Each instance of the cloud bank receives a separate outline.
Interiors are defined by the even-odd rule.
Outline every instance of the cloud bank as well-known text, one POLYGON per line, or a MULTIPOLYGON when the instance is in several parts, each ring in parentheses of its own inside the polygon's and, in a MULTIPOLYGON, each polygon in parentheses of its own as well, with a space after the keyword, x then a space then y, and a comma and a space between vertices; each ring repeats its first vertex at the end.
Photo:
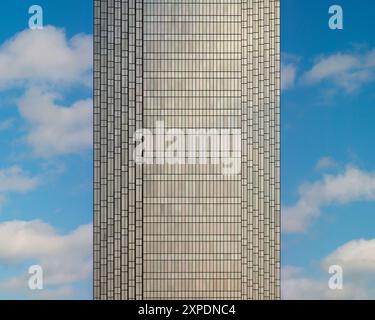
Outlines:
POLYGON ((27 124, 27 129, 26 142, 30 145, 37 156, 47 157, 66 154, 77 153, 87 150, 92 146, 92 126, 93 116, 91 99, 81 100, 75 102, 69 106, 62 106, 56 103, 58 95, 52 93, 40 91, 42 90, 34 88, 28 90, 18 102, 18 106, 20 114, 27 124))
POLYGON ((375 173, 361 170, 353 166, 348 165, 344 172, 336 174, 326 174, 318 181, 301 185, 298 192, 300 197, 293 206, 284 207, 282 211, 282 227, 284 232, 305 232, 314 220, 319 217, 321 208, 330 205, 342 205, 358 201, 371 201, 375 200, 375 173))
POLYGON ((92 36, 80 34, 68 39, 63 29, 56 28, 52 26, 47 26, 40 30, 32 30, 28 29, 17 34, 0 46, 0 88, 5 89, 14 86, 46 83, 49 85, 54 84, 59 86, 73 83, 89 85, 92 83, 92 36))
POLYGON ((39 296, 52 298, 59 292, 59 296, 66 294, 71 295, 72 289, 69 284, 89 278, 92 272, 92 224, 82 225, 68 234, 61 234, 54 228, 50 225, 40 220, 24 221, 15 220, 0 223, 0 264, 14 265, 14 266, 30 262, 40 265, 43 269, 44 282, 46 289, 39 292, 31 292, 28 288, 28 277, 27 272, 18 276, 10 278, 0 284, 0 292, 22 292, 39 296), (55 289, 51 291, 51 287, 55 289))

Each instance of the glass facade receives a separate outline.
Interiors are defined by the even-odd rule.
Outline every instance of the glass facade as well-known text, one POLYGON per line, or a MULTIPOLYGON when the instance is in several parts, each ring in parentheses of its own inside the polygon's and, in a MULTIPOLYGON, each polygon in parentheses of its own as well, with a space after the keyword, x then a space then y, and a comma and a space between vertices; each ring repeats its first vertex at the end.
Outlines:
POLYGON ((280 295, 280 164, 279 99, 280 93, 279 0, 95 0, 94 70, 94 294, 96 299, 278 299, 280 295), (142 140, 153 141, 153 153, 141 154, 153 161, 141 164, 135 161, 134 153, 140 142, 135 138, 139 129, 145 129, 142 140), (199 156, 208 155, 209 161, 197 156, 195 139, 207 135, 208 151, 202 149, 199 156), (229 156, 240 168, 230 174, 223 174, 223 162, 229 156), (223 132, 239 132, 238 143, 225 141, 223 132), (184 143, 182 149, 166 152, 173 139, 184 143), (209 132, 220 132, 217 150, 209 132))

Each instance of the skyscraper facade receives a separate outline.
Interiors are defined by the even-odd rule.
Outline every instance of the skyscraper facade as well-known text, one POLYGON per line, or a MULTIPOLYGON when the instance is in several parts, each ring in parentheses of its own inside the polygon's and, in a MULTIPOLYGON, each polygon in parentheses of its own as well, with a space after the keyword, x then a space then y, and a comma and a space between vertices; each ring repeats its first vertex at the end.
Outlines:
POLYGON ((279 118, 280 80, 279 0, 94 0, 94 298, 99 299, 278 299, 280 295, 280 141, 279 118))

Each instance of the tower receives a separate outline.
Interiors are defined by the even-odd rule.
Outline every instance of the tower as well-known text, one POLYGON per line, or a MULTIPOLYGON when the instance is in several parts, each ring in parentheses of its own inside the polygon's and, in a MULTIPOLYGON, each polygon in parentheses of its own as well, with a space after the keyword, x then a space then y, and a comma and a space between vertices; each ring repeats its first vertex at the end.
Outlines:
POLYGON ((279 0, 194 0, 178 1, 156 0, 94 0, 94 295, 96 299, 278 299, 280 295, 280 141, 279 118, 280 77, 279 0))

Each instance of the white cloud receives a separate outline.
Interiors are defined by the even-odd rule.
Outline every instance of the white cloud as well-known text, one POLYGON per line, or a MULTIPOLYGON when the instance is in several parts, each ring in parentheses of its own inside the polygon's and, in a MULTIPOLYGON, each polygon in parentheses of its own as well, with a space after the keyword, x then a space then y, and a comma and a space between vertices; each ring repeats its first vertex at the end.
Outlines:
POLYGON ((312 183, 305 183, 299 189, 299 198, 294 206, 283 208, 282 215, 283 220, 282 225, 284 232, 304 232, 309 226, 311 222, 319 216, 321 207, 330 205, 345 204, 356 201, 370 201, 375 200, 375 173, 370 172, 366 172, 352 166, 347 166, 344 172, 335 175, 329 174, 325 174, 322 179, 312 183))
POLYGON ((353 240, 346 243, 335 250, 319 262, 322 274, 318 279, 304 274, 303 269, 292 266, 286 266, 282 268, 282 293, 284 299, 373 299, 375 295, 375 239, 366 240, 362 239, 359 240, 353 240), (331 275, 328 273, 329 267, 335 265, 341 266, 343 271, 343 290, 333 290, 329 289, 328 282, 331 275))
POLYGON ((28 283, 30 275, 26 271, 23 275, 15 276, 11 277, 0 283, 0 293, 3 293, 9 296, 13 294, 18 295, 16 296, 34 300, 38 299, 49 300, 67 299, 71 299, 77 296, 77 292, 72 285, 49 285, 41 290, 29 290, 28 283))
POLYGON ((281 289, 282 287, 282 299, 287 300, 314 300, 321 299, 319 300, 353 299, 369 299, 373 298, 373 290, 367 287, 365 283, 351 279, 344 278, 343 290, 331 290, 328 285, 329 278, 331 275, 327 273, 325 277, 319 278, 310 277, 304 274, 302 269, 291 266, 284 266, 282 270, 281 289))
POLYGON ((288 64, 282 63, 281 68, 281 88, 282 90, 286 90, 292 88, 294 85, 296 80, 296 76, 297 70, 295 65, 291 63, 288 64))
POLYGON ((0 208, 6 201, 6 193, 23 193, 35 189, 39 182, 39 178, 31 176, 20 167, 16 165, 6 168, 0 170, 0 208))
POLYGON ((34 301, 34 299, 43 300, 53 300, 72 299, 76 294, 76 293, 75 289, 71 286, 58 286, 60 287, 49 289, 47 289, 39 291, 34 291, 31 295, 29 292, 29 294, 34 301))
POLYGON ((93 82, 91 73, 92 65, 92 37, 84 34, 79 34, 69 39, 66 36, 64 30, 56 28, 52 26, 48 26, 40 30, 32 30, 28 29, 17 34, 12 38, 4 43, 0 47, 0 88, 4 87, 34 83, 44 83, 62 85, 72 83, 83 83, 89 85, 93 82))
POLYGON ((326 56, 321 56, 316 62, 311 69, 302 76, 302 81, 307 84, 317 84, 323 81, 328 81, 336 87, 343 89, 348 93, 354 92, 362 86, 373 81, 375 78, 375 50, 372 50, 366 53, 337 53, 326 56))
MULTIPOLYGON (((92 35, 78 34, 69 39, 63 30, 52 26, 48 26, 40 30, 32 30, 28 29, 17 34, 0 46, 0 89, 7 89, 17 86, 28 88, 22 98, 17 102, 21 116, 26 120, 28 130, 25 139, 37 156, 47 157, 66 154, 77 153, 90 148, 92 143, 92 100, 90 99, 76 101, 69 106, 62 106, 56 103, 60 96, 54 92, 61 91, 61 86, 83 84, 92 85, 92 35), (47 88, 46 92, 35 88, 47 88)), ((0 130, 6 130, 13 124, 8 120, 0 124, 0 130)))
POLYGON ((366 274, 371 273, 375 275, 375 239, 367 240, 363 239, 351 241, 338 248, 332 253, 323 260, 323 266, 336 265, 340 265, 343 269, 345 274, 356 275, 362 275, 366 274))
POLYGON ((14 166, 0 170, 0 193, 15 192, 24 192, 29 191, 33 189, 37 186, 38 180, 37 178, 29 176, 21 167, 17 166, 14 166))
MULTIPOLYGON (((39 220, 27 221, 17 221, 0 222, 0 263, 14 265, 18 265, 32 260, 34 264, 39 264, 43 269, 44 283, 49 291, 52 287, 54 292, 66 293, 67 285, 86 279, 92 274, 92 259, 91 255, 92 247, 92 225, 82 225, 72 232, 64 235, 60 234, 51 226, 39 220)), ((13 277, 0 283, 0 291, 27 291, 27 269, 25 273, 17 277, 13 277)))
POLYGON ((47 93, 35 88, 28 90, 22 98, 18 102, 19 112, 28 125, 28 130, 26 138, 27 143, 33 148, 35 154, 39 156, 46 157, 65 154, 78 153, 91 147, 92 143, 92 100, 90 99, 76 101, 69 107, 58 105, 56 102, 58 95, 51 93, 47 93))
POLYGON ((335 168, 337 165, 336 161, 332 158, 328 156, 320 158, 316 166, 316 170, 320 171, 328 169, 335 168))

